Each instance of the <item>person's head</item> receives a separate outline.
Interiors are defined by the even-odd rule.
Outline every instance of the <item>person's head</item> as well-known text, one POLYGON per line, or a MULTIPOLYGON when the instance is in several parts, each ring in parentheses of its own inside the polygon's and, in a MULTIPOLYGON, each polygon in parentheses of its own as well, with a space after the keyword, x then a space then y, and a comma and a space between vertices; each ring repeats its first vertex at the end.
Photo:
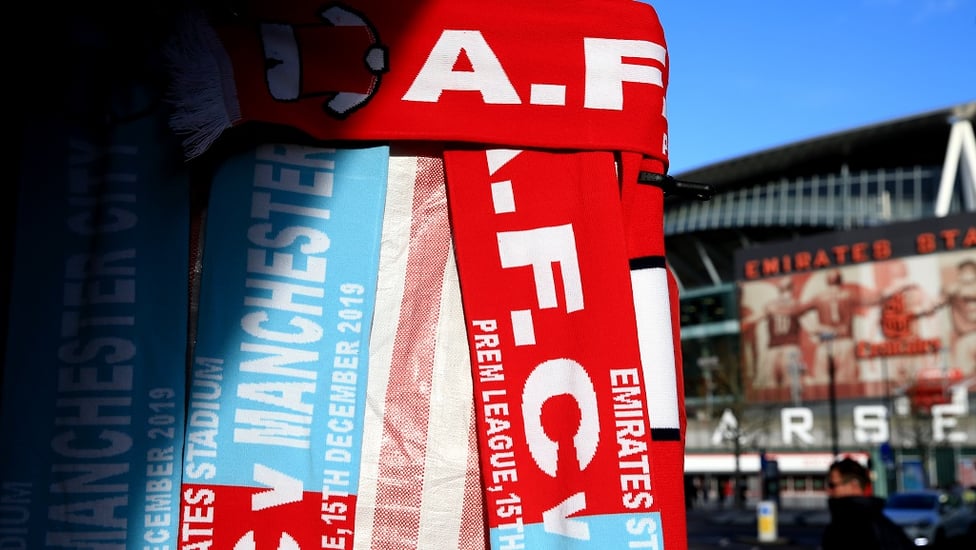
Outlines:
POLYGON ((971 283, 976 282, 976 261, 970 260, 967 259, 959 263, 957 267, 960 281, 966 283, 971 283))
POLYGON ((843 283, 843 279, 840 270, 833 270, 827 274, 826 282, 830 286, 839 286, 843 283))
POLYGON ((847 457, 836 461, 830 466, 827 477, 826 490, 828 497, 835 498, 849 496, 860 496, 868 494, 870 486, 870 477, 868 471, 862 464, 851 458, 847 457))
POLYGON ((783 297, 787 297, 792 296, 793 284, 791 277, 785 277, 776 284, 779 294, 783 297))

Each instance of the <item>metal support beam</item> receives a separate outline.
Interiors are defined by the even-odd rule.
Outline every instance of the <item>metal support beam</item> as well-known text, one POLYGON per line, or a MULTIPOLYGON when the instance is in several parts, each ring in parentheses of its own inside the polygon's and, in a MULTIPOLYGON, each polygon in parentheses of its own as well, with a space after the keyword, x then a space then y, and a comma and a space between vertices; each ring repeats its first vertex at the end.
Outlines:
POLYGON ((957 173, 961 178, 964 211, 976 211, 976 141, 972 124, 967 118, 955 118, 952 122, 935 208, 935 216, 940 217, 948 216, 957 173))
POLYGON ((708 274, 713 285, 718 285, 722 283, 722 281, 711 259, 700 240, 696 238, 694 241, 695 246, 701 260, 708 274))

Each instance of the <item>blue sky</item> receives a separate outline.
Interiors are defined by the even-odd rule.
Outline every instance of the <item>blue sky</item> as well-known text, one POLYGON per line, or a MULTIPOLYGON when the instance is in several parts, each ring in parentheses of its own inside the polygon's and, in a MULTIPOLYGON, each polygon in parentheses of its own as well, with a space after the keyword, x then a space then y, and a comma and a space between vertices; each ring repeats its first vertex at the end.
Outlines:
POLYGON ((645 0, 656 9, 664 30, 670 57, 670 84, 668 92, 671 174, 793 142, 976 100, 976 0, 645 0))

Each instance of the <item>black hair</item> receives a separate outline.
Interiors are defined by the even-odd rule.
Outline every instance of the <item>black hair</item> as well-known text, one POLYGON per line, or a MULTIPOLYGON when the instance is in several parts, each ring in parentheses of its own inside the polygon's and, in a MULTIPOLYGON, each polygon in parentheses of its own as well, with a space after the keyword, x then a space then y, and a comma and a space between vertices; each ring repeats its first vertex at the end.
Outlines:
POLYGON ((856 480, 862 488, 868 488, 871 484, 869 472, 866 467, 857 461, 849 457, 845 457, 832 463, 828 471, 835 471, 846 481, 856 480))

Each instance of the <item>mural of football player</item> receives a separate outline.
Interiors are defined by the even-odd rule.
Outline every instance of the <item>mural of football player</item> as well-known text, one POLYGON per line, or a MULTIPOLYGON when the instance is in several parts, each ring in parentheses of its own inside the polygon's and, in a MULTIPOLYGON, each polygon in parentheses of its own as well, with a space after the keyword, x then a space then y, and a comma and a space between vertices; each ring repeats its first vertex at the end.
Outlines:
POLYGON ((800 343, 801 327, 797 316, 800 310, 800 304, 794 295, 792 278, 785 277, 776 282, 777 292, 776 297, 764 305, 762 309, 744 322, 745 327, 753 327, 761 324, 765 327, 766 347, 759 352, 757 371, 753 380, 753 388, 781 388, 787 383, 798 384, 799 380, 792 379, 802 367, 800 356, 800 343))
POLYGON ((879 291, 855 284, 845 284, 840 270, 831 270, 825 274, 825 287, 800 306, 799 314, 813 320, 804 328, 823 343, 817 347, 813 366, 808 378, 811 384, 826 384, 829 380, 829 358, 833 356, 835 369, 835 383, 841 384, 858 382, 859 378, 858 367, 855 354, 854 321, 859 309, 868 306, 877 306, 883 297, 879 291), (807 317, 812 311, 816 314, 807 317))
POLYGON ((952 358, 955 368, 960 369, 965 376, 973 375, 976 371, 976 259, 969 258, 959 263, 957 267, 957 280, 945 289, 945 300, 949 304, 954 335, 952 358))
MULTIPOLYGON (((931 271, 930 264, 916 265, 915 278, 910 274, 909 261, 904 258, 875 263, 875 280, 885 293, 880 304, 877 337, 886 342, 895 341, 907 342, 938 338, 939 331, 932 319, 923 317, 938 304, 934 295, 913 280, 918 279, 919 271, 931 271)), ((910 355, 895 355, 883 358, 885 372, 881 381, 884 392, 911 384, 920 369, 938 367, 939 349, 933 349, 931 353, 917 353, 910 355)))
POLYGON ((950 343, 950 368, 958 369, 964 377, 976 374, 976 257, 966 257, 955 265, 954 277, 943 282, 943 288, 939 304, 922 314, 931 314, 943 308, 948 308, 951 328, 950 343))

